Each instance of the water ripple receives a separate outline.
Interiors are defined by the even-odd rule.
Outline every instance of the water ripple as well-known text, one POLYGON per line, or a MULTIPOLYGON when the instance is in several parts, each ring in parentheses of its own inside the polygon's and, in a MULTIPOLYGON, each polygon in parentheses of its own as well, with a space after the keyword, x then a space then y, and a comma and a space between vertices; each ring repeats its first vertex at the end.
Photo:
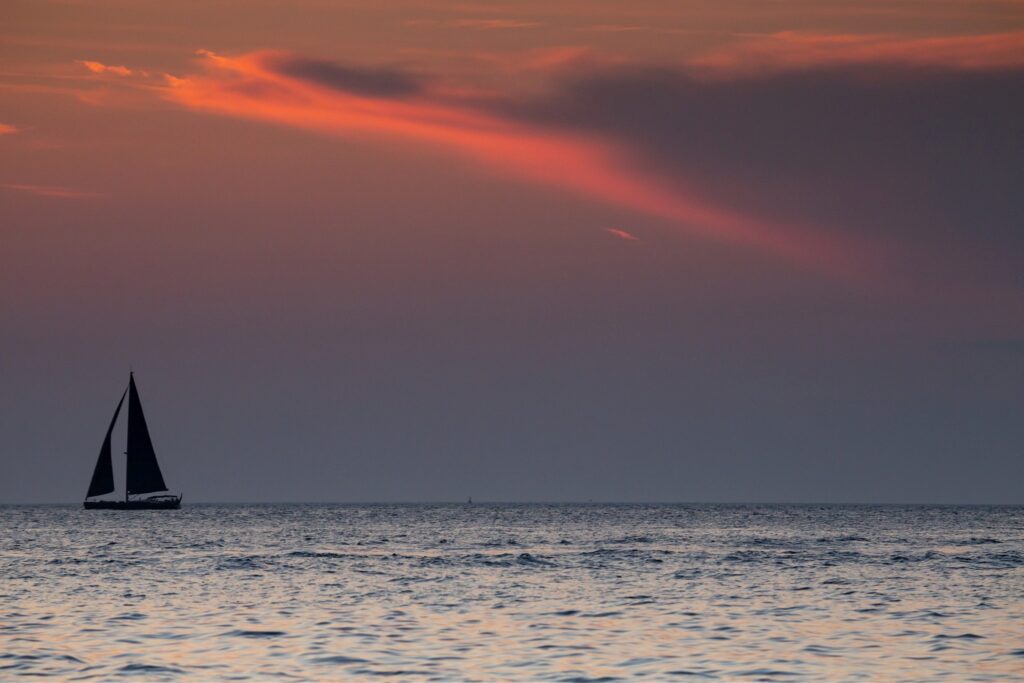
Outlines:
POLYGON ((469 680, 612 681, 645 677, 651 680, 1019 680, 1023 658, 1019 625, 1024 617, 1024 507, 753 505, 194 505, 171 514, 99 514, 68 506, 0 506, 0 680, 45 676, 61 679, 130 680, 469 680))

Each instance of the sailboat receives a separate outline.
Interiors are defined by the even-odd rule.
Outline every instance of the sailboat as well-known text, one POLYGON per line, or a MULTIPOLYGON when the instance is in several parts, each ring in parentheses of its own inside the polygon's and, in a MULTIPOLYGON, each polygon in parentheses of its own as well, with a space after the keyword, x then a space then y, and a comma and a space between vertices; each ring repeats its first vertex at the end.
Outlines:
POLYGON ((163 492, 168 491, 156 458, 134 379, 133 373, 130 373, 129 384, 118 403, 102 444, 84 504, 85 509, 179 509, 182 496, 163 492), (126 464, 126 483, 124 500, 89 500, 94 497, 109 494, 115 490, 111 454, 111 436, 126 395, 128 399, 126 464), (160 495, 145 495, 155 493, 160 495))

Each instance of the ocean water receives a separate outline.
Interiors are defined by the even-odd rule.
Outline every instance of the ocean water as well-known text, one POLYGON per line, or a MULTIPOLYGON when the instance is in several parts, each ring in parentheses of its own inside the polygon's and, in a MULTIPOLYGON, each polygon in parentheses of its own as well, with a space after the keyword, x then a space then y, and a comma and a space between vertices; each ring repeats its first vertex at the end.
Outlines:
POLYGON ((1024 680, 1024 507, 751 505, 190 505, 177 512, 85 511, 76 506, 0 506, 0 680, 45 675, 71 680, 523 680, 583 681, 623 679, 953 681, 1024 680))

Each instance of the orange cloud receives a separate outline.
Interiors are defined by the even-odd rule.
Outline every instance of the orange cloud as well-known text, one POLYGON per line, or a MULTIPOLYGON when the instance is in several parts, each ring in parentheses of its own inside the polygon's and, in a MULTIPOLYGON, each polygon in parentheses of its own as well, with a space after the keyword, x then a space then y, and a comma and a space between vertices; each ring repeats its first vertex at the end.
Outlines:
POLYGON ((755 38, 708 53, 690 62, 695 66, 741 74, 850 65, 897 64, 908 66, 951 68, 965 70, 1015 68, 1024 68, 1024 32, 920 38, 870 34, 821 34, 786 31, 755 38))
POLYGON ((624 33, 646 31, 652 31, 651 27, 645 25, 631 24, 595 24, 577 28, 576 30, 580 32, 599 33, 624 33))
POLYGON ((839 244, 807 229, 762 221, 707 202, 682 184, 642 172, 625 163, 626 153, 611 141, 527 124, 473 108, 457 100, 447 100, 427 88, 404 96, 380 96, 357 91, 327 77, 330 72, 316 72, 305 78, 287 74, 282 65, 294 58, 285 53, 259 52, 228 58, 205 51, 199 53, 204 73, 167 79, 166 98, 190 109, 301 128, 329 135, 346 136, 358 133, 423 142, 477 161, 495 172, 566 190, 589 199, 628 209, 673 222, 689 233, 769 251, 803 263, 815 264, 830 271, 848 270, 853 244, 839 244))
POLYGON ((548 71, 581 61, 585 58, 592 56, 589 48, 581 46, 560 46, 562 47, 545 48, 529 51, 522 56, 519 63, 519 68, 526 70, 537 70, 548 71))
POLYGON ((412 19, 403 21, 403 25, 411 27, 445 27, 468 28, 483 30, 490 30, 535 28, 541 26, 541 22, 508 18, 462 18, 460 19, 441 20, 433 19, 412 19))
POLYGON ((90 71, 97 74, 108 73, 114 74, 120 76, 129 76, 133 74, 132 70, 122 65, 113 66, 100 63, 95 61, 79 60, 79 63, 86 67, 90 71))
POLYGON ((634 235, 624 230, 617 228, 605 228, 606 232, 613 236, 623 240, 630 241, 639 241, 639 239, 634 235))
POLYGON ((93 192, 60 186, 56 186, 25 184, 0 184, 0 187, 39 196, 52 197, 64 199, 92 199, 101 198, 107 196, 100 193, 93 192))
POLYGON ((0 123, 0 135, 13 134, 19 132, 19 129, 16 127, 8 124, 0 123))
POLYGON ((540 26, 539 22, 513 19, 490 19, 469 18, 453 20, 452 25, 459 27, 472 28, 484 30, 516 29, 525 28, 534 28, 540 26))

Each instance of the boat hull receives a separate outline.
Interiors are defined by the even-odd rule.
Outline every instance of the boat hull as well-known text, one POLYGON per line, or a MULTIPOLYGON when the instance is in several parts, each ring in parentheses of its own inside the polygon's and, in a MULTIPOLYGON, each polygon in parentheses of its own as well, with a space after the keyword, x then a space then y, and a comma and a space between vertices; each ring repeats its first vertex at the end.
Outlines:
POLYGON ((181 496, 170 498, 162 498, 154 500, 106 501, 84 501, 83 505, 85 509, 115 510, 156 510, 179 509, 181 504, 181 496))

